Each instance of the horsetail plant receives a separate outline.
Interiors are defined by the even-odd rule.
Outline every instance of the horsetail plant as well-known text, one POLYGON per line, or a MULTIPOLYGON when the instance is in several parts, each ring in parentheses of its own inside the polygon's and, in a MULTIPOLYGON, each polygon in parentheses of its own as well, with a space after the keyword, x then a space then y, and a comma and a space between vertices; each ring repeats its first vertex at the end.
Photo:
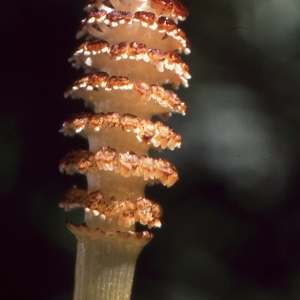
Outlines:
POLYGON ((65 94, 68 97, 83 99, 93 109, 93 113, 85 112, 71 116, 64 124, 61 131, 66 135, 79 134, 88 139, 90 150, 72 150, 60 161, 60 170, 69 174, 77 173, 86 174, 88 186, 87 190, 73 188, 68 191, 60 206, 66 210, 83 207, 85 211, 85 219, 81 227, 67 222, 67 226, 77 239, 77 250, 74 299, 101 299, 105 300, 130 299, 131 290, 136 260, 141 250, 152 239, 152 234, 147 231, 135 232, 135 223, 139 222, 149 228, 161 226, 162 207, 157 203, 144 197, 144 189, 146 185, 160 183, 168 187, 172 186, 179 178, 174 166, 164 159, 148 157, 147 153, 150 147, 161 149, 181 147, 181 136, 159 121, 153 123, 150 119, 154 115, 159 115, 165 118, 174 113, 185 114, 186 106, 173 91, 164 89, 162 84, 171 84, 175 89, 181 84, 187 88, 189 78, 188 67, 181 59, 178 53, 190 54, 189 43, 184 33, 176 24, 187 17, 187 9, 178 0, 88 0, 85 9, 89 15, 82 22, 77 34, 77 38, 86 40, 78 48, 70 59, 74 67, 83 69, 87 74, 72 84, 65 94))

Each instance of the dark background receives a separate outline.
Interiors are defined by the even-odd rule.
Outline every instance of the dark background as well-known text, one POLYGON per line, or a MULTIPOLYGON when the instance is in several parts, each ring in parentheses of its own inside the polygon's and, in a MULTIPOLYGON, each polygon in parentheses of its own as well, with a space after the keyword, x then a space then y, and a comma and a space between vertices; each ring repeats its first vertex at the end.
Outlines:
MULTIPOLYGON (((164 209, 163 227, 154 231, 155 238, 143 251, 138 261, 132 299, 209 299, 300 299, 300 251, 299 138, 300 46, 299 42, 300 22, 300 3, 296 0, 226 0, 183 1, 190 11, 190 16, 182 26, 191 40, 192 54, 183 59, 189 64, 193 78, 188 89, 181 88, 178 92, 189 108, 185 117, 175 115, 167 122, 184 137, 181 149, 171 152, 167 150, 161 153, 177 166, 181 180, 171 189, 160 187, 147 190, 148 196, 160 202, 164 209)), ((57 207, 67 189, 75 183, 84 186, 84 177, 63 175, 58 172, 58 161, 72 148, 87 147, 84 139, 63 137, 58 132, 63 121, 73 113, 84 109, 81 102, 63 98, 64 89, 82 73, 72 69, 67 60, 78 44, 74 36, 80 21, 84 16, 83 1, 61 0, 51 1, 18 0, 2 2, 0 20, 0 196, 1 202, 0 299, 43 299, 60 300, 72 298, 76 242, 64 225, 66 219, 81 222, 82 212, 65 213, 57 207)))

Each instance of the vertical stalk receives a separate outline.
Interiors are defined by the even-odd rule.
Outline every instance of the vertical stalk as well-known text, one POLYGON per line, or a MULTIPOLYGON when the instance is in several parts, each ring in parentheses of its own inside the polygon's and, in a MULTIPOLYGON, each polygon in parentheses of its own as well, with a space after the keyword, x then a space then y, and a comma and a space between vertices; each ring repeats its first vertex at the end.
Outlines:
POLYGON ((134 231, 136 222, 152 227, 160 227, 162 212, 160 205, 151 200, 144 198, 144 189, 147 184, 153 185, 160 183, 170 188, 178 179, 178 174, 174 166, 167 160, 149 157, 147 153, 150 147, 173 150, 181 145, 181 136, 161 122, 151 122, 151 116, 158 115, 165 118, 174 113, 185 114, 186 106, 173 91, 165 90, 162 85, 171 84, 176 88, 181 84, 187 88, 190 77, 188 68, 178 53, 190 54, 189 42, 184 33, 176 24, 187 17, 187 9, 177 0, 87 0, 86 10, 89 15, 82 22, 77 34, 78 38, 85 37, 85 42, 81 44, 70 59, 74 67, 84 69, 86 75, 73 83, 64 95, 82 99, 93 108, 93 113, 83 113, 74 115, 65 122, 61 131, 67 135, 80 134, 89 140, 89 150, 71 150, 61 161, 59 170, 71 174, 78 172, 87 176, 88 191, 74 188, 69 191, 60 206, 67 210, 81 207, 85 209, 85 223, 79 227, 68 222, 67 227, 77 238, 77 250, 74 300, 125 300, 130 298, 136 260, 141 250, 151 239, 152 235, 146 231, 138 233, 134 231))
POLYGON ((151 234, 147 232, 136 233, 131 231, 125 233, 117 232, 105 232, 98 229, 90 230, 86 225, 78 226, 68 223, 67 226, 72 233, 77 237, 77 255, 76 260, 75 283, 74 300, 84 300, 82 299, 94 300, 98 299, 105 300, 125 300, 130 299, 132 285, 136 261, 141 250, 148 242, 151 238, 151 234))

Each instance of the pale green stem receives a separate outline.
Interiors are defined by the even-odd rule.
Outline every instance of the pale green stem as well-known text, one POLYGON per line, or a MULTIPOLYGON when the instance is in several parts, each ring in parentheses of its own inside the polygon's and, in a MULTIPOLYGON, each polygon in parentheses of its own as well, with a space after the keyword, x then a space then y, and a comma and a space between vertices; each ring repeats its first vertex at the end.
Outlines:
POLYGON ((77 256, 76 261, 75 284, 74 300, 129 300, 130 298, 136 262, 138 256, 143 247, 150 241, 152 235, 147 232, 136 233, 131 231, 125 233, 121 232, 105 232, 98 229, 92 230, 85 226, 76 226, 70 223, 66 225, 77 238, 77 256))

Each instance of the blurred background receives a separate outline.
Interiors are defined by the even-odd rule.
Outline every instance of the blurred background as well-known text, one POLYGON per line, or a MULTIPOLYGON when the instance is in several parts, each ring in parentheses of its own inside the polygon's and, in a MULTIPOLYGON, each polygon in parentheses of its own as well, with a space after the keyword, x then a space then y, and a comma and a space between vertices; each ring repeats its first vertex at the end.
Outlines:
MULTIPOLYGON (((192 77, 189 89, 180 88, 178 94, 188 106, 186 117, 174 115, 167 123, 183 136, 182 149, 162 152, 161 156, 169 159, 178 168, 180 180, 171 190, 160 186, 147 189, 147 197, 158 200, 164 208, 163 227, 153 231, 155 236, 139 257, 133 290, 132 299, 203 300, 244 299, 249 300, 300 299, 300 174, 299 170, 300 86, 300 1, 294 0, 184 0, 191 16, 181 24, 191 41, 192 53, 183 59, 189 64, 192 77)), ((58 162, 70 149, 86 147, 86 141, 80 138, 67 138, 58 133, 62 122, 73 113, 84 110, 83 103, 62 97, 66 87, 83 73, 72 69, 67 60, 79 43, 74 37, 80 21, 85 15, 82 9, 85 1, 78 0, 24 1, 2 1, 0 21, 0 101, 0 196, 1 202, 0 299, 30 299, 63 300, 72 299, 76 243, 74 238, 64 225, 66 219, 81 223, 82 211, 66 213, 57 207, 67 189, 75 183, 82 188, 85 184, 84 176, 63 176, 58 170, 58 162)))

